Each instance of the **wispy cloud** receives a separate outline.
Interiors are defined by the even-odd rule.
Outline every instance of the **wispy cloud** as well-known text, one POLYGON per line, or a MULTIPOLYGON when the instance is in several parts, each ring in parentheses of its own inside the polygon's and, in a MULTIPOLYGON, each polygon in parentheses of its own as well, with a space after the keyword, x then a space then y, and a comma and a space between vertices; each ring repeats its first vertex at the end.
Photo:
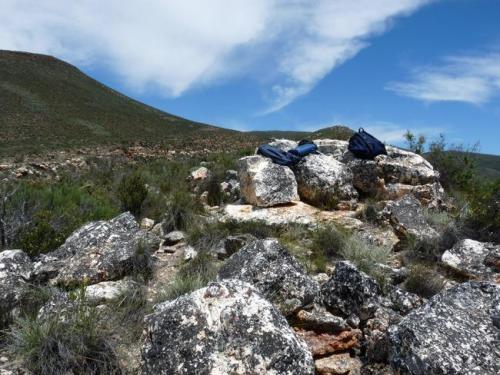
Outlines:
POLYGON ((465 102, 475 104, 482 104, 488 102, 496 95, 500 93, 500 52, 489 52, 482 55, 473 55, 453 56, 444 58, 441 65, 421 67, 413 70, 411 80, 406 82, 390 82, 386 88, 399 94, 427 102, 450 101, 465 102))
POLYGON ((367 124, 365 129, 386 143, 401 144, 405 142, 404 134, 408 131, 416 135, 424 135, 428 139, 436 138, 440 134, 445 134, 449 131, 446 127, 438 126, 431 126, 423 125, 419 126, 411 125, 401 125, 390 122, 378 122, 367 124))
POLYGON ((170 96, 178 96, 194 87, 211 84, 238 76, 252 77, 260 82, 269 100, 268 112, 277 111, 308 92, 330 71, 352 57, 368 44, 370 38, 387 30, 396 17, 409 14, 432 0, 190 0, 85 0, 79 1, 57 0, 1 0, 0 25, 0 48, 52 54, 78 64, 96 64, 104 66, 120 75, 126 83, 139 91, 153 87, 170 96))

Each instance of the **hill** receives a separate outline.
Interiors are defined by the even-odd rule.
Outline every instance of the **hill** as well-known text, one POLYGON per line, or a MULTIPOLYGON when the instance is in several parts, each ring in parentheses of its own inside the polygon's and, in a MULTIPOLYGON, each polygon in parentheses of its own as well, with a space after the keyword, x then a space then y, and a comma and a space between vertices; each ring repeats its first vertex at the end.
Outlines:
POLYGON ((335 125, 328 127, 322 128, 313 132, 299 131, 252 131, 247 133, 257 137, 257 138, 262 140, 270 138, 281 138, 295 140, 308 139, 312 140, 316 139, 325 138, 347 140, 354 134, 354 131, 348 127, 341 125, 335 125))
POLYGON ((50 56, 20 52, 0 51, 0 154, 9 155, 81 147, 89 147, 113 144, 140 142, 150 143, 204 140, 218 138, 214 135, 234 136, 238 137, 241 133, 195 122, 160 111, 127 97, 89 77, 73 66, 50 56))
POLYGON ((500 178, 500 155, 496 155, 473 153, 474 156, 477 162, 479 173, 483 176, 487 178, 497 179, 500 178))

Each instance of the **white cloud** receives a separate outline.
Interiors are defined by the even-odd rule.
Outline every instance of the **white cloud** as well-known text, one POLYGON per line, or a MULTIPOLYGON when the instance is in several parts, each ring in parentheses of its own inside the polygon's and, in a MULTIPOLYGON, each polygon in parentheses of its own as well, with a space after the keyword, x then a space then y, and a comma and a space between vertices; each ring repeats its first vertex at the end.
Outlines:
POLYGON ((500 92, 500 53, 490 52, 480 56, 475 55, 469 56, 455 56, 444 58, 442 64, 415 69, 410 82, 391 82, 385 87, 401 95, 414 98, 426 102, 449 101, 465 102, 475 104, 481 104, 489 101, 500 92))
POLYGON ((369 37, 384 32, 395 17, 409 13, 432 0, 292 0, 105 0, 82 0, 78 1, 58 0, 0 0, 0 48, 52 54, 76 64, 98 64, 107 67, 122 77, 126 83, 139 90, 154 86, 163 90, 166 95, 177 96, 194 87, 242 75, 259 80, 268 90, 271 104, 269 111, 278 110, 312 89, 326 74, 365 47, 369 37))
POLYGON ((408 131, 418 136, 421 135, 425 136, 428 140, 435 138, 440 134, 444 134, 448 131, 445 127, 425 126, 410 126, 400 125, 389 122, 377 122, 366 125, 366 130, 381 140, 387 143, 398 144, 403 144, 405 140, 404 134, 408 131))

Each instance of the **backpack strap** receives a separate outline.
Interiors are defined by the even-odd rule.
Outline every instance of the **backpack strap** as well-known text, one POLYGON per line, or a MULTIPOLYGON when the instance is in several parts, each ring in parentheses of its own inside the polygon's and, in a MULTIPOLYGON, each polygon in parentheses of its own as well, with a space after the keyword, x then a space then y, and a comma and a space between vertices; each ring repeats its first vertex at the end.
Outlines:
POLYGON ((365 133, 365 132, 364 128, 360 127, 362 128, 359 128, 358 132, 361 133, 365 133))

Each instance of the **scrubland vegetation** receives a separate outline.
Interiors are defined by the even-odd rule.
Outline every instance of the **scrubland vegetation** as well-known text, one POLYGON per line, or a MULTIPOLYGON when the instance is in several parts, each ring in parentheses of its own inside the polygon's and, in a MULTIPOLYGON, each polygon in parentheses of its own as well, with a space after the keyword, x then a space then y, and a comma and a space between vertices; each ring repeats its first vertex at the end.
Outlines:
MULTIPOLYGON (((500 241, 500 180, 485 180, 478 175, 473 156, 469 151, 448 152, 443 138, 430 145, 426 157, 441 173, 441 182, 452 199, 453 205, 448 212, 428 211, 427 218, 430 225, 440 233, 440 242, 418 241, 410 236, 401 241, 398 252, 371 244, 357 234, 332 225, 312 229, 304 226, 270 227, 260 222, 244 223, 207 221, 203 206, 196 195, 190 193, 186 178, 190 170, 201 162, 196 159, 169 161, 161 160, 139 161, 131 165, 121 165, 109 160, 94 159, 88 170, 81 173, 67 172, 58 180, 26 180, 3 184, 0 190, 0 239, 2 248, 22 248, 32 257, 56 249, 77 228, 89 221, 110 219, 126 209, 140 219, 146 217, 162 223, 164 231, 181 230, 186 232, 188 242, 199 253, 193 260, 182 265, 169 284, 153 301, 146 300, 143 292, 132 294, 111 307, 115 313, 108 315, 87 303, 83 287, 72 292, 74 303, 69 311, 62 310, 48 319, 36 315, 37 309, 52 297, 49 289, 33 286, 32 298, 24 301, 21 317, 2 335, 1 344, 34 373, 121 373, 123 359, 115 336, 119 337, 120 345, 131 345, 139 339, 144 315, 151 311, 153 303, 166 301, 202 287, 215 278, 221 262, 208 251, 229 235, 249 234, 257 238, 277 237, 310 273, 326 272, 336 260, 346 259, 374 278, 384 287, 389 276, 382 266, 397 260, 408 268, 409 275, 403 286, 408 290, 427 298, 439 292, 444 286, 437 261, 442 253, 463 237, 500 241)), ((209 206, 223 204, 226 198, 219 188, 226 170, 235 168, 235 161, 246 151, 236 154, 213 154, 207 161, 213 174, 206 186, 209 206)), ((379 208, 374 201, 366 200, 360 218, 371 225, 377 225, 379 208)), ((425 141, 412 139, 414 151, 425 153, 425 141)))

